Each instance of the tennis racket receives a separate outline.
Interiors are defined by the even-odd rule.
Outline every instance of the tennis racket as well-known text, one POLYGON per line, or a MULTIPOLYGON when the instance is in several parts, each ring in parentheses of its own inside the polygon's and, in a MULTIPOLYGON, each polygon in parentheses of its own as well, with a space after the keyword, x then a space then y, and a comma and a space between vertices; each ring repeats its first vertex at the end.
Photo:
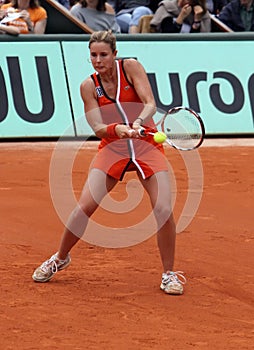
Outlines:
MULTIPOLYGON (((175 107, 166 112, 159 122, 155 125, 160 127, 162 132, 166 135, 165 141, 171 146, 179 150, 187 151, 195 149, 199 147, 202 143, 204 139, 205 135, 205 129, 204 124, 200 116, 193 110, 187 107, 182 106, 178 107, 175 107)), ((155 135, 156 133, 152 132, 145 128, 140 129, 140 136, 155 135)))

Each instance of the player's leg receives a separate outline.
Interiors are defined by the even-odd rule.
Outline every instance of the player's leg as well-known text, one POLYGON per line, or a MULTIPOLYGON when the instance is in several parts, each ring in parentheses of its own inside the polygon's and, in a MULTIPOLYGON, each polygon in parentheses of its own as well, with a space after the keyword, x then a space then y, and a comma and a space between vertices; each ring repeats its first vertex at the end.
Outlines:
POLYGON ((56 272, 62 270, 68 266, 71 261, 69 252, 72 248, 81 238, 87 226, 89 218, 94 212, 104 197, 116 184, 117 180, 109 176, 97 169, 92 169, 83 190, 78 204, 71 214, 65 228, 58 252, 54 254, 51 258, 47 260, 36 269, 32 277, 37 282, 47 282, 53 277, 56 272))
MULTIPOLYGON (((155 217, 157 221, 158 230, 157 233, 157 241, 163 267, 164 271, 162 275, 162 280, 161 287, 167 294, 182 294, 183 290, 182 283, 173 271, 175 251, 176 235, 176 229, 171 202, 171 191, 168 172, 164 171, 161 171, 144 180, 140 178, 142 184, 149 195, 155 217)), ((182 281, 185 281, 184 276, 182 281)))
POLYGON ((175 224, 172 211, 171 202, 171 193, 169 180, 167 171, 161 171, 144 180, 140 179, 145 189, 149 195, 155 217, 157 221, 158 230, 157 235, 157 240, 163 266, 165 272, 173 269, 175 249, 175 236, 176 238, 175 224))
POLYGON ((85 230, 88 223, 89 217, 94 213, 101 201, 107 193, 111 191, 118 181, 105 173, 98 169, 92 169, 90 173, 89 177, 85 185, 81 195, 77 206, 71 214, 68 221, 62 237, 61 243, 59 248, 58 255, 59 259, 65 259, 67 255, 71 249, 77 242, 82 236, 85 230))

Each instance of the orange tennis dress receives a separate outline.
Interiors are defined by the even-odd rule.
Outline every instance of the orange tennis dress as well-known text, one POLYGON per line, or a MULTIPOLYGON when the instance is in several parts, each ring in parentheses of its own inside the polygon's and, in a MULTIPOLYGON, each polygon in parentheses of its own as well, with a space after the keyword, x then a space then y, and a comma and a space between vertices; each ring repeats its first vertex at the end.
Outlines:
MULTIPOLYGON (((164 150, 161 144, 155 143, 152 136, 148 136, 140 139, 120 139, 116 137, 101 139, 99 146, 97 155, 91 165, 93 168, 97 168, 105 172, 109 175, 121 181, 126 171, 138 171, 144 179, 149 177, 155 173, 160 171, 164 171, 168 169, 164 154, 164 150)), ((118 81, 117 93, 115 99, 110 98, 104 90, 99 74, 95 73, 90 76, 94 81, 98 102, 102 117, 103 122, 107 125, 114 123, 120 123, 131 126, 134 121, 136 120, 144 106, 137 94, 133 86, 128 80, 124 68, 124 59, 116 60, 118 81)), ((146 126, 156 131, 152 118, 146 126)))

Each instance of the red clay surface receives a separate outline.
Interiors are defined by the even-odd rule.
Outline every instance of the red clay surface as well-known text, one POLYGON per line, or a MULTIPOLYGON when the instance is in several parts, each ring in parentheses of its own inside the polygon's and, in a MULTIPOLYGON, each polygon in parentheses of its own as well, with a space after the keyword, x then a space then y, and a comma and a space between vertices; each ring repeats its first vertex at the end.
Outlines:
MULTIPOLYGON (((253 209, 254 187, 254 159, 252 146, 201 147, 200 151, 204 172, 204 192, 197 214, 185 231, 177 236, 177 246, 175 269, 184 271, 187 279, 184 296, 166 296, 159 288, 162 269, 155 236, 136 246, 120 249, 107 249, 90 245, 82 240, 72 251, 72 263, 68 269, 59 273, 49 283, 41 284, 34 283, 31 278, 34 269, 57 250, 63 227, 53 206, 49 190, 49 166, 54 143, 0 144, 1 278, 0 319, 1 349, 49 349, 77 350, 82 349, 121 349, 125 350, 156 349, 164 350, 209 349, 213 350, 252 349, 254 342, 254 277, 253 273, 254 257, 253 209)), ((186 175, 181 157, 176 151, 167 149, 166 153, 175 171, 179 188, 175 210, 176 218, 186 200, 186 175)), ((74 188, 80 192, 96 147, 92 147, 76 157, 73 176, 74 188)), ((95 215, 100 222, 110 226, 112 217, 100 209, 95 215)), ((125 195, 125 182, 118 185, 116 193, 122 199, 125 195)), ((114 217, 114 225, 129 223, 130 218, 114 217)), ((131 215, 131 219, 142 212, 136 209, 131 215)), ((143 211, 147 211, 148 201, 143 202, 143 211)))

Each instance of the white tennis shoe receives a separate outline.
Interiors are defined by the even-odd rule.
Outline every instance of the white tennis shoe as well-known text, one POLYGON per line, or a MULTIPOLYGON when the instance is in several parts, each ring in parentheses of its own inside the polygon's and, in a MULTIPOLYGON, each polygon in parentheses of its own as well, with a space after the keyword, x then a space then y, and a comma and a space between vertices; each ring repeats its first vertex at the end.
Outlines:
POLYGON ((179 295, 183 294, 183 286, 186 282, 186 278, 183 276, 183 272, 179 271, 176 272, 170 271, 166 273, 163 273, 162 276, 162 281, 160 287, 160 289, 164 291, 167 294, 179 295))
POLYGON ((51 258, 42 263, 34 272, 32 276, 33 280, 37 282, 46 282, 50 280, 54 275, 56 273, 68 267, 71 262, 71 258, 69 254, 67 256, 65 260, 62 260, 58 259, 58 253, 55 253, 51 258))

